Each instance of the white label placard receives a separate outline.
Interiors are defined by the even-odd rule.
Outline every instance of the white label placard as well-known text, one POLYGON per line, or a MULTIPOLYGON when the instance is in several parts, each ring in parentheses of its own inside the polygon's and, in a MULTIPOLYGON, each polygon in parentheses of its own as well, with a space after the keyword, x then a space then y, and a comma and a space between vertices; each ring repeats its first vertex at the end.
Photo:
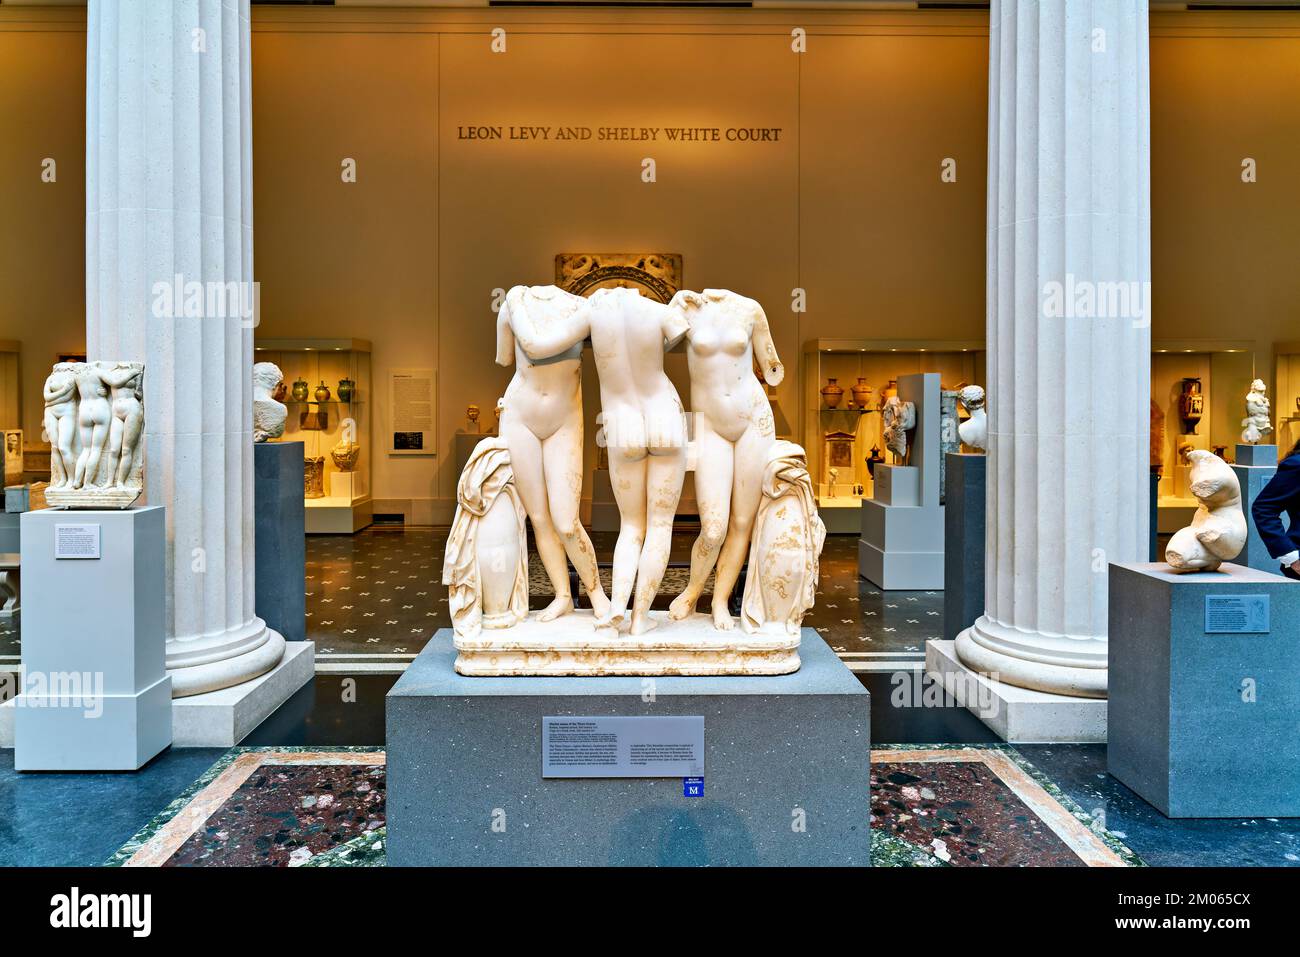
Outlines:
POLYGON ((542 774, 544 778, 600 778, 695 777, 704 775, 704 716, 544 716, 542 728, 542 774))
POLYGON ((55 524, 55 559, 101 559, 101 526, 97 524, 55 524))

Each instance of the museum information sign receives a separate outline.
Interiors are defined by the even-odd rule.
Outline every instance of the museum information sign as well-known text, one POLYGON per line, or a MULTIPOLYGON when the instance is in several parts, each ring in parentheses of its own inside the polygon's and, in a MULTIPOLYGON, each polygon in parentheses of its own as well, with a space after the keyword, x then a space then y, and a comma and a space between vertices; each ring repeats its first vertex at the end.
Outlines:
POLYGON ((595 778, 696 777, 704 774, 704 717, 698 716, 544 716, 542 720, 542 777, 547 778, 595 778))
POLYGON ((430 369, 395 369, 390 374, 390 408, 391 423, 388 452, 397 455, 433 455, 435 451, 434 429, 435 424, 434 371, 430 369))
POLYGON ((101 526, 97 524, 55 524, 55 559, 99 559, 101 555, 101 526))
POLYGON ((1233 594, 1229 595, 1206 595, 1205 600, 1205 633, 1210 634, 1266 634, 1270 632, 1270 603, 1268 594, 1233 594))

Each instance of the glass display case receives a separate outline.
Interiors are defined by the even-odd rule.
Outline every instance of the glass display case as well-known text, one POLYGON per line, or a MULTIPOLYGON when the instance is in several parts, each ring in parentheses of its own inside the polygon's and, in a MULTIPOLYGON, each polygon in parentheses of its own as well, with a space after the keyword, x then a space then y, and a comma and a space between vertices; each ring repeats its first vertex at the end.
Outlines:
POLYGON ((1159 471, 1158 532, 1170 533, 1188 524, 1199 503, 1189 489, 1189 467, 1185 461, 1186 452, 1196 448, 1214 452, 1233 462, 1245 415, 1245 397, 1256 374, 1252 341, 1214 340, 1154 340, 1151 369, 1151 469, 1159 471))
POLYGON ((942 389, 954 390, 965 384, 984 384, 985 356, 983 340, 923 340, 819 339, 806 342, 803 353, 803 439, 820 511, 830 531, 859 532, 861 500, 873 497, 873 468, 886 459, 880 408, 901 375, 925 372, 940 373, 942 389))
POLYGON ((1300 341, 1278 343, 1275 347, 1275 392, 1271 396, 1276 442, 1282 455, 1291 449, 1300 439, 1300 341))
POLYGON ((373 503, 371 492, 372 456, 371 406, 372 391, 370 342, 359 339, 259 339, 255 344, 254 362, 274 362, 283 371, 286 393, 283 399, 288 411, 283 441, 304 442, 304 491, 307 534, 352 533, 372 523, 373 503))

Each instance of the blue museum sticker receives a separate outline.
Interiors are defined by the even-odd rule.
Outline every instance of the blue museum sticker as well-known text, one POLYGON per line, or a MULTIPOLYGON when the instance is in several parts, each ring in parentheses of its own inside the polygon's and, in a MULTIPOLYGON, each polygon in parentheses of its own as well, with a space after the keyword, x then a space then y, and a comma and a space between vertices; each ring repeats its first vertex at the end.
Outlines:
POLYGON ((685 797, 704 797, 704 781, 703 777, 687 777, 683 779, 683 793, 685 797))

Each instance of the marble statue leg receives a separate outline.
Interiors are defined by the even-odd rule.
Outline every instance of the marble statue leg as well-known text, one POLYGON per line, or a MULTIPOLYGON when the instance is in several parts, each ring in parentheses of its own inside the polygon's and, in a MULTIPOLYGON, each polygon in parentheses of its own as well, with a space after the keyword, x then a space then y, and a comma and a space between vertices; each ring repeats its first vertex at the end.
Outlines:
POLYGON ((693 545, 689 582, 681 594, 672 602, 669 615, 673 619, 683 619, 691 614, 717 561, 729 522, 734 456, 732 444, 717 434, 702 417, 696 416, 697 464, 694 473, 694 484, 701 529, 693 545))
POLYGON ((609 613, 609 602, 600 582, 596 554, 589 537, 580 520, 580 511, 583 471, 583 440, 580 408, 574 408, 572 428, 567 425, 542 442, 542 449, 551 517, 566 552, 588 594, 593 610, 599 619, 609 613))
MULTIPOLYGON (((253 282, 250 6, 248 0, 179 6, 168 3, 91 3, 87 11, 87 88, 97 92, 87 101, 86 264, 87 349, 90 358, 142 362, 146 366, 144 442, 146 503, 166 507, 166 663, 176 697, 239 685, 276 667, 284 657, 284 639, 255 614, 251 365, 253 319, 239 315, 189 316, 175 303, 171 315, 155 315, 155 284, 191 281, 248 284, 253 282), (197 29, 205 35, 207 52, 197 55, 191 50, 197 29)), ((85 435, 87 468, 97 459, 107 437, 107 418, 85 435)))
POLYGON ((656 626, 648 613, 659 590, 669 557, 673 523, 685 475, 685 459, 682 449, 648 456, 647 478, 646 533, 637 571, 637 584, 630 631, 633 635, 642 634, 656 626))
POLYGON ((500 422, 500 431, 507 444, 516 486, 531 524, 535 545, 556 597, 539 616, 542 621, 549 621, 572 609, 565 550, 551 517, 543 464, 542 442, 508 409, 503 412, 500 422))
POLYGON ((725 540, 718 560, 712 599, 712 614, 715 626, 722 630, 729 630, 735 626, 727 604, 748 553, 751 533, 762 495, 762 481, 772 443, 772 437, 752 428, 745 432, 735 446, 735 456, 729 521, 725 540))
POLYGON ((616 623, 626 615, 647 533, 647 476, 649 457, 642 451, 639 458, 631 459, 629 450, 609 449, 609 466, 612 489, 619 510, 620 524, 614 555, 609 623, 616 623))

